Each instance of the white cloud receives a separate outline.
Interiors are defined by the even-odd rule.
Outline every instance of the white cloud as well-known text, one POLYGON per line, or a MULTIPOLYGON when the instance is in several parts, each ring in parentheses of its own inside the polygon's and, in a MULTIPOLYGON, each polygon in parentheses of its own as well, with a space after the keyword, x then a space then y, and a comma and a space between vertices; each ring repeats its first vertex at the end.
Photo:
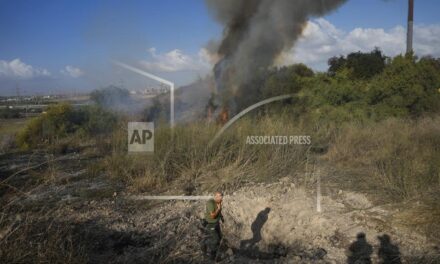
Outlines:
MULTIPOLYGON (((402 26, 396 26, 388 30, 380 28, 356 28, 348 32, 342 30, 337 28, 327 20, 320 18, 308 22, 302 36, 293 49, 283 54, 280 64, 288 64, 302 62, 317 70, 325 70, 327 67, 327 61, 330 57, 337 56, 359 51, 366 52, 373 50, 375 47, 379 47, 387 56, 395 56, 405 52, 406 46, 406 29, 402 26)), ((431 55, 435 57, 440 57, 440 25, 414 25, 414 41, 413 45, 415 52, 418 56, 431 55)))
POLYGON ((208 52, 204 49, 199 50, 197 56, 193 56, 183 53, 181 50, 177 49, 172 50, 166 53, 158 53, 154 47, 147 50, 149 51, 152 60, 143 60, 140 62, 147 70, 167 72, 173 72, 189 70, 198 71, 204 71, 210 68, 210 61, 209 57, 208 52))
POLYGON ((10 61, 0 60, 0 76, 11 78, 16 78, 27 79, 35 77, 44 76, 49 76, 52 74, 48 71, 49 70, 36 68, 23 62, 18 58, 15 59, 10 61))
POLYGON ((84 75, 84 72, 80 69, 76 67, 68 65, 60 72, 71 77, 76 78, 80 77, 80 76, 84 75))

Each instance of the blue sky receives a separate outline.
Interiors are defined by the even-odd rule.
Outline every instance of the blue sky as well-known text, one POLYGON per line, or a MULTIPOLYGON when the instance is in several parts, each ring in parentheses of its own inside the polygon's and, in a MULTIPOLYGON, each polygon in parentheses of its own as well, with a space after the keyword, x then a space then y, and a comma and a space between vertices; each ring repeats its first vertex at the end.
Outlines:
MULTIPOLYGON (((119 1, 113 0, 86 1, 60 0, 0 0, 0 94, 13 94, 17 85, 21 85, 26 93, 88 90, 119 82, 135 86, 142 86, 143 79, 133 76, 115 68, 111 63, 112 58, 129 63, 144 65, 148 70, 182 84, 188 83, 198 76, 209 72, 210 65, 203 61, 201 51, 210 39, 220 39, 222 29, 211 17, 202 0, 119 1), (181 58, 180 64, 176 64, 171 60, 181 58), (13 67, 22 69, 14 73, 13 67)), ((373 34, 366 29, 375 29, 373 36, 381 36, 385 39, 390 38, 388 42, 379 44, 392 46, 394 36, 401 43, 402 28, 406 27, 407 0, 351 0, 334 12, 321 19, 312 18, 307 38, 294 49, 286 64, 300 60, 319 70, 324 70, 326 58, 321 57, 347 52, 351 49, 366 49, 370 47, 359 42, 359 34, 373 34), (338 48, 324 54, 319 58, 306 57, 308 42, 321 35, 330 38, 324 43, 338 48), (348 41, 353 41, 352 45, 340 44, 348 41)), ((415 22, 420 28, 420 52, 430 52, 437 56, 438 50, 433 46, 431 50, 429 45, 437 45, 439 36, 428 36, 438 32, 440 25, 440 0, 415 0, 415 22)))

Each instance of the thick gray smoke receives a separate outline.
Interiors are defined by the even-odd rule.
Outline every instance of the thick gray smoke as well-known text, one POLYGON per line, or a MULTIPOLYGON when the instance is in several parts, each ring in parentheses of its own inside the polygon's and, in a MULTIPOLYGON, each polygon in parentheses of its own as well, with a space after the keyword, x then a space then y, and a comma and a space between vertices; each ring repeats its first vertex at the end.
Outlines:
POLYGON ((321 16, 336 8, 347 0, 206 0, 207 6, 214 16, 224 27, 224 35, 215 52, 220 59, 213 69, 216 80, 218 92, 223 94, 228 93, 228 97, 234 97, 238 89, 254 77, 260 69, 265 69, 273 64, 279 55, 284 51, 289 50, 300 36, 308 18, 321 16))

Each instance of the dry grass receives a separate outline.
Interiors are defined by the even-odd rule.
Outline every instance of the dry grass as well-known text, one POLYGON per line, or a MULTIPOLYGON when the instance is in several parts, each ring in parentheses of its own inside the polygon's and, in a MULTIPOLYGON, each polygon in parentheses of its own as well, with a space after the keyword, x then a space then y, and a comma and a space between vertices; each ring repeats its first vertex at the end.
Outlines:
POLYGON ((76 238, 76 232, 72 226, 58 223, 54 218, 46 217, 40 218, 35 215, 48 215, 50 210, 44 209, 38 214, 33 213, 25 214, 17 214, 15 218, 7 218, 2 214, 0 221, 0 259, 5 263, 87 263, 87 256, 85 248, 80 244, 76 238))
POLYGON ((257 123, 250 119, 239 120, 236 124, 223 134, 219 140, 211 146, 208 145, 220 127, 203 123, 199 123, 177 126, 174 130, 174 135, 172 139, 170 128, 162 127, 155 131, 155 153, 150 155, 126 154, 126 133, 115 132, 112 140, 116 142, 113 146, 111 154, 104 158, 103 163, 110 178, 127 182, 132 191, 150 191, 154 189, 168 189, 173 185, 187 193, 218 189, 231 189, 239 187, 242 183, 250 181, 271 181, 301 170, 306 162, 306 154, 310 146, 306 145, 246 145, 246 136, 257 135, 301 135, 305 133, 295 124, 284 121, 289 117, 265 117, 257 123))
MULTIPOLYGON (((212 146, 208 145, 218 130, 219 126, 200 123, 176 126, 173 138, 170 129, 161 125, 155 132, 155 152, 151 155, 127 154, 126 123, 122 122, 108 137, 93 139, 97 147, 96 154, 105 156, 98 162, 90 164, 87 168, 88 177, 99 177, 103 174, 116 182, 125 184, 130 192, 154 192, 175 190, 190 194, 218 189, 233 190, 248 182, 274 181, 289 175, 305 175, 303 182, 315 182, 306 171, 314 171, 313 162, 318 154, 312 152, 314 147, 328 148, 325 159, 342 170, 353 172, 346 175, 351 181, 351 186, 354 190, 361 184, 365 190, 370 190, 376 195, 396 200, 412 200, 420 202, 419 206, 410 207, 396 215, 396 219, 410 226, 417 226, 426 233, 438 234, 440 219, 438 196, 440 188, 440 117, 415 120, 391 119, 378 123, 348 123, 339 128, 325 124, 308 125, 291 121, 288 114, 279 116, 268 115, 256 118, 245 118, 237 122, 212 146), (246 145, 246 137, 252 135, 311 135, 313 145, 246 145)), ((48 217, 36 218, 34 212, 33 216, 22 216, 18 219, 0 217, 0 259, 13 263, 28 262, 66 263, 87 262, 87 254, 83 244, 77 242, 75 231, 70 225, 60 224, 48 217)), ((54 164, 47 167, 45 180, 48 184, 57 178, 60 169, 54 164)), ((108 189, 98 194, 90 192, 80 192, 79 196, 85 198, 110 197, 114 190, 108 189)), ((84 139, 77 137, 68 145, 84 145, 84 139)), ((338 174, 342 181, 348 179, 342 174, 338 174)))
POLYGON ((377 192, 387 193, 388 197, 396 200, 413 198, 436 192, 440 189, 440 117, 428 118, 418 120, 390 119, 379 123, 361 124, 350 124, 342 127, 326 156, 327 160, 344 169, 352 171, 364 171, 362 181, 370 182, 370 187, 378 188, 377 192))
POLYGON ((400 213, 395 216, 396 223, 415 229, 434 239, 438 240, 437 235, 440 231, 440 210, 438 196, 440 189, 440 117, 426 117, 418 120, 390 119, 379 123, 361 124, 347 124, 339 130, 338 134, 325 157, 332 165, 338 167, 334 180, 340 188, 347 188, 368 193, 373 200, 379 203, 393 203, 400 208, 400 213))
POLYGON ((437 243, 440 243, 440 239, 437 234, 440 234, 440 199, 437 194, 437 196, 426 198, 421 201, 414 202, 407 204, 405 208, 399 212, 393 217, 395 218, 394 222, 399 225, 405 226, 405 227, 417 230, 419 232, 427 234, 427 236, 437 243))
POLYGON ((311 150, 316 147, 329 148, 325 158, 334 166, 353 172, 350 176, 357 179, 351 179, 354 184, 363 185, 363 189, 374 189, 374 192, 395 200, 417 197, 422 194, 435 193, 440 187, 440 125, 440 117, 416 120, 391 119, 378 123, 348 123, 339 128, 327 125, 306 126, 290 121, 288 115, 274 116, 265 114, 256 123, 254 118, 244 118, 224 133, 213 146, 208 145, 218 130, 218 126, 199 123, 176 127, 173 139, 169 129, 165 127, 157 129, 155 135, 155 152, 151 155, 126 154, 126 134, 122 131, 115 131, 112 140, 111 154, 104 159, 104 167, 111 178, 129 183, 131 190, 143 192, 155 189, 166 189, 176 184, 187 193, 209 190, 220 188, 227 189, 238 187, 245 182, 271 181, 289 175, 306 171, 305 165, 316 156, 311 150), (313 145, 246 145, 246 137, 254 135, 311 135, 313 145))

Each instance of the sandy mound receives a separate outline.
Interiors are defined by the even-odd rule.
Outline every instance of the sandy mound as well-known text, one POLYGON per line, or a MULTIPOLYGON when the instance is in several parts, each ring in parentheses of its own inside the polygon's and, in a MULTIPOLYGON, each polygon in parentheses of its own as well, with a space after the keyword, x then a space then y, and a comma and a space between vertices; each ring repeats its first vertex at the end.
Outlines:
POLYGON ((410 231, 391 227, 387 222, 392 216, 393 212, 380 207, 374 207, 368 199, 362 194, 350 192, 340 192, 336 198, 332 198, 323 194, 321 204, 322 210, 319 214, 316 209, 316 193, 308 192, 285 180, 281 182, 272 184, 246 187, 235 193, 225 198, 224 213, 226 219, 223 229, 228 243, 235 253, 248 257, 259 258, 263 259, 271 256, 282 262, 327 263, 342 263, 347 261, 347 255, 352 254, 349 250, 350 245, 356 240, 358 234, 365 233, 366 243, 370 244, 373 249, 370 256, 373 261, 378 261, 378 251, 381 247, 378 237, 387 234, 390 239, 389 243, 398 247, 402 256, 425 254, 427 249, 431 249, 435 247, 424 237, 410 232, 410 231))

